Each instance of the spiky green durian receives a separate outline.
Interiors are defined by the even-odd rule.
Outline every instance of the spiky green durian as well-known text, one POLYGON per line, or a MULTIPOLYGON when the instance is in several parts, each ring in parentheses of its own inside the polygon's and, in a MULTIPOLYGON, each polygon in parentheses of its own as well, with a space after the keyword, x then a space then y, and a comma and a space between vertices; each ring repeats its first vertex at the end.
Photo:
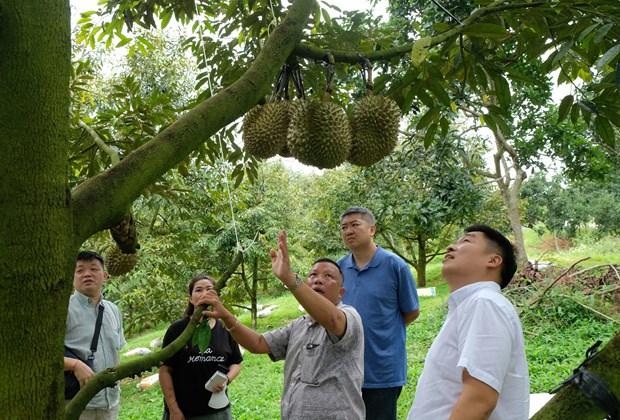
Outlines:
POLYGON ((287 132, 289 124, 289 115, 290 103, 287 101, 280 100, 261 105, 259 105, 253 108, 245 115, 243 125, 243 139, 245 151, 256 157, 265 159, 274 156, 279 153, 286 144, 287 138, 287 132))
POLYGON ((133 254, 124 254, 117 245, 113 245, 106 253, 105 260, 106 271, 111 275, 118 276, 125 274, 131 271, 135 266, 137 264, 138 256, 137 252, 133 254))
POLYGON ((351 150, 348 161, 358 166, 369 166, 379 161, 392 152, 397 143, 401 112, 395 101, 386 97, 369 94, 360 100, 354 107, 350 120, 352 140, 351 150))
POLYGON ((349 124, 346 114, 342 108, 325 98, 321 100, 317 99, 297 101, 292 108, 287 140, 288 147, 293 156, 302 163, 320 168, 334 168, 345 161, 349 153, 351 145, 351 138, 349 124))

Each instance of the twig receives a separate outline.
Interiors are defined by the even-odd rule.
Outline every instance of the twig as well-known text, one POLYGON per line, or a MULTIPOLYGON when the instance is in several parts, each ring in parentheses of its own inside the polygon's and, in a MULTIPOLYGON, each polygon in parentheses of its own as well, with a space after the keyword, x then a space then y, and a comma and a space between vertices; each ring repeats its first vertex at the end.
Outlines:
POLYGON ((590 257, 586 257, 577 261, 571 265, 568 269, 563 272, 552 281, 543 291, 539 297, 534 300, 531 304, 531 306, 537 305, 542 299, 548 291, 551 288, 562 278, 574 268, 575 266, 584 261, 590 259, 590 257))
POLYGON ((571 277, 575 277, 580 275, 586 272, 591 271, 598 268, 604 267, 610 265, 608 264, 597 264, 599 265, 592 266, 579 271, 575 273, 571 274, 571 277))
POLYGON ((606 289, 593 292, 593 294, 600 295, 610 293, 620 289, 620 284, 619 284, 609 289, 606 289))

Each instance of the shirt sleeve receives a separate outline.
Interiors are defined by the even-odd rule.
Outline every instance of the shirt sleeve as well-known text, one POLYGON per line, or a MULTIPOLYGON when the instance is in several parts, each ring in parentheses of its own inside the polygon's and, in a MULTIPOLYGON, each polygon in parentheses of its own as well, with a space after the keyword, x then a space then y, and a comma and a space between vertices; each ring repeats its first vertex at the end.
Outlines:
POLYGON ((398 302, 400 313, 408 313, 419 309, 419 301, 414 278, 408 266, 403 262, 397 266, 398 290, 398 302))
POLYGON ((270 348, 269 357, 274 361, 282 360, 285 359, 288 347, 289 340, 294 321, 283 327, 267 332, 263 336, 270 348))
POLYGON ((344 335, 340 338, 327 332, 328 336, 333 344, 334 343, 340 347, 349 348, 353 347, 363 338, 363 325, 359 313, 351 306, 338 307, 345 314, 346 320, 346 327, 344 335))
POLYGON ((466 369, 471 376, 488 385, 500 393, 510 362, 513 345, 512 330, 510 322, 498 304, 488 299, 477 299, 472 305, 462 312, 458 327, 458 347, 460 351, 458 366, 466 369))

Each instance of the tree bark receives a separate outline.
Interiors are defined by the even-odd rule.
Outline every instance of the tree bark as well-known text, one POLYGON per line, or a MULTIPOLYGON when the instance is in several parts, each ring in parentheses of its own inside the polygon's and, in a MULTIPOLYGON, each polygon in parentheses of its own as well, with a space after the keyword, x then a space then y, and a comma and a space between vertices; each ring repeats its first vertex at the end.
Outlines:
POLYGON ((315 4, 314 0, 298 0, 290 7, 288 16, 272 34, 248 71, 235 83, 201 104, 111 169, 87 181, 71 194, 68 190, 68 148, 71 54, 70 0, 2 0, 0 4, 0 312, 2 316, 0 324, 0 399, 3 419, 60 419, 63 415, 63 366, 61 357, 73 268, 78 248, 89 236, 118 222, 143 189, 187 156, 211 135, 249 110, 269 88, 277 72, 299 41, 309 14, 315 4))
POLYGON ((427 253, 426 248, 426 239, 421 235, 417 237, 418 251, 418 257, 416 266, 417 278, 417 287, 426 287, 426 267, 427 263, 426 258, 427 253))
MULTIPOLYGON (((523 231, 519 207, 519 196, 522 183, 514 180, 512 185, 506 185, 503 183, 498 183, 501 193, 507 208, 507 216, 509 220, 514 237, 513 243, 517 254, 517 262, 519 267, 524 267, 528 262, 527 252, 525 247, 523 231)), ((522 176, 518 170, 517 175, 518 180, 522 176)))
POLYGON ((69 124, 70 32, 70 14, 68 2, 49 0, 31 2, 8 0, 0 3, 0 312, 0 374, 3 379, 0 384, 0 399, 3 419, 40 419, 57 417, 63 406, 61 396, 64 386, 63 369, 60 357, 75 254, 77 249, 71 230, 70 198, 67 189, 67 139, 69 124))
MULTIPOLYGON (((578 389, 576 385, 572 384, 561 389, 539 412, 537 412, 531 420, 561 420, 575 418, 582 420, 599 420, 605 418, 605 413, 592 402, 578 389)), ((601 378, 619 398, 620 396, 620 332, 586 365, 587 369, 601 378)))

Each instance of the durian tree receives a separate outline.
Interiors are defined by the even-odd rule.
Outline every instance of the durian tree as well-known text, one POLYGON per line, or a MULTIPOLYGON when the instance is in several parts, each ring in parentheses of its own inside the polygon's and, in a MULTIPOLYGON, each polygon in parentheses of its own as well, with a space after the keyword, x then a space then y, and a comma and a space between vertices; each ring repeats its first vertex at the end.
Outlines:
MULTIPOLYGON (((564 101, 559 113, 587 123, 595 137, 615 150, 615 132, 618 125, 618 52, 620 4, 615 0, 596 0, 584 3, 566 0, 510 2, 481 0, 474 11, 460 19, 444 18, 427 31, 401 31, 396 23, 382 24, 367 13, 349 12, 340 20, 330 18, 330 7, 310 0, 297 0, 286 10, 278 0, 147 0, 109 0, 102 5, 101 13, 85 15, 77 42, 125 45, 132 41, 128 28, 164 26, 173 19, 191 28, 185 44, 194 53, 203 72, 198 76, 199 100, 175 120, 157 129, 152 138, 114 164, 70 189, 69 159, 71 118, 71 36, 69 0, 0 0, 0 269, 0 333, 1 399, 5 418, 62 418, 62 343, 74 258, 81 244, 93 234, 119 224, 138 195, 204 145, 219 145, 209 139, 247 112, 267 95, 281 66, 293 55, 307 64, 306 81, 320 73, 311 63, 324 60, 330 51, 339 79, 357 70, 361 57, 383 68, 375 82, 374 91, 393 98, 405 114, 419 107, 437 108, 423 133, 428 143, 445 134, 462 86, 481 93, 487 92, 510 98, 510 81, 521 77, 511 66, 510 57, 495 54, 505 45, 513 45, 512 56, 538 57, 550 53, 545 62, 549 71, 560 69, 560 82, 584 81, 583 89, 564 101)), ((331 97, 343 104, 356 85, 341 86, 331 97)), ((487 109, 496 119, 508 118, 497 108, 487 109)), ((228 157, 237 162, 242 153, 232 152, 228 157)))
POLYGON ((414 139, 408 139, 401 148, 380 162, 368 168, 362 168, 350 177, 346 186, 353 198, 352 202, 372 208, 378 220, 377 241, 380 245, 391 250, 400 256, 415 269, 417 287, 426 287, 426 265, 444 253, 447 246, 460 234, 459 229, 473 218, 480 209, 485 188, 475 184, 475 178, 471 171, 463 166, 459 158, 459 146, 454 138, 440 139, 426 149, 414 139))

